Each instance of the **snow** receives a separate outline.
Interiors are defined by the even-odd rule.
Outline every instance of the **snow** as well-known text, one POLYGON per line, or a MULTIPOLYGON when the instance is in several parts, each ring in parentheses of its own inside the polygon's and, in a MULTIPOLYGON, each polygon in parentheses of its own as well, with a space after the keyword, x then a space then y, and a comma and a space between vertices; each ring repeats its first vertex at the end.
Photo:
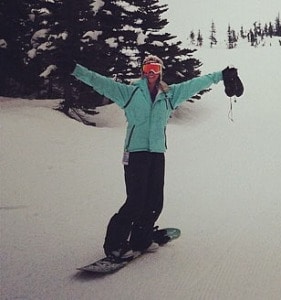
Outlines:
POLYGON ((44 70, 46 71, 44 71, 38 76, 44 78, 48 78, 50 73, 57 69, 58 68, 54 65, 50 65, 44 70))
POLYGON ((33 48, 27 52, 28 57, 31 59, 35 58, 36 56, 36 52, 38 51, 34 48, 33 48))
POLYGON ((281 298, 281 205, 281 118, 280 83, 281 73, 280 47, 242 48, 233 50, 217 49, 201 49, 195 54, 204 64, 202 68, 203 73, 219 70, 230 64, 237 66, 245 87, 245 93, 233 106, 234 123, 229 120, 228 115, 230 103, 223 90, 223 84, 219 83, 199 101, 182 105, 175 113, 168 127, 168 149, 166 158, 165 208, 157 225, 179 227, 182 231, 181 238, 160 249, 156 253, 143 256, 125 268, 112 275, 101 277, 80 274, 76 268, 87 264, 103 256, 102 245, 108 220, 123 202, 125 195, 121 162, 125 123, 123 112, 114 104, 100 109, 101 113, 95 117, 98 127, 85 126, 54 110, 59 100, 29 100, 1 98, 1 279, 2 299, 106 299, 173 299, 177 300, 190 299, 265 299, 276 300, 281 298))
POLYGON ((33 45, 38 43, 38 40, 41 39, 46 39, 47 37, 47 35, 50 30, 48 29, 41 29, 37 31, 33 34, 31 41, 33 45))
POLYGON ((118 43, 116 38, 114 37, 112 37, 105 40, 105 42, 112 48, 116 48, 118 47, 118 43))
POLYGON ((0 49, 3 48, 7 48, 7 43, 4 39, 0 39, 0 49))
POLYGON ((184 44, 190 33, 193 30, 196 36, 199 30, 203 36, 203 43, 206 43, 209 39, 212 21, 214 22, 216 30, 216 36, 220 42, 223 36, 227 40, 227 35, 228 25, 238 33, 242 27, 248 31, 251 27, 252 29, 255 22, 260 23, 263 25, 270 22, 275 23, 276 18, 280 12, 280 0, 270 0, 270 3, 266 0, 250 0, 246 1, 242 0, 230 1, 213 0, 209 1, 200 0, 194 1, 179 0, 175 1, 171 0, 158 0, 162 4, 168 4, 168 9, 163 15, 163 17, 168 19, 169 23, 165 28, 168 32, 171 32, 177 36, 184 44))
POLYGON ((130 12, 134 12, 138 10, 139 9, 138 6, 132 5, 130 2, 130 4, 126 1, 120 1, 115 4, 118 6, 123 7, 126 11, 130 12))
POLYGON ((104 6, 105 2, 101 0, 97 0, 92 3, 93 11, 97 13, 98 12, 100 8, 104 6))
POLYGON ((43 8, 39 9, 31 9, 31 13, 37 15, 46 16, 50 15, 50 11, 46 8, 43 8))
POLYGON ((140 45, 141 45, 145 44, 146 38, 147 40, 147 35, 146 35, 141 31, 142 32, 138 32, 137 40, 137 44, 140 45))
POLYGON ((95 30, 97 31, 89 31, 84 34, 82 38, 83 41, 86 41, 87 39, 88 38, 93 40, 97 40, 100 34, 101 36, 102 32, 103 31, 99 31, 95 30))
POLYGON ((155 41, 151 42, 152 45, 160 47, 163 47, 165 45, 161 42, 159 41, 155 41))

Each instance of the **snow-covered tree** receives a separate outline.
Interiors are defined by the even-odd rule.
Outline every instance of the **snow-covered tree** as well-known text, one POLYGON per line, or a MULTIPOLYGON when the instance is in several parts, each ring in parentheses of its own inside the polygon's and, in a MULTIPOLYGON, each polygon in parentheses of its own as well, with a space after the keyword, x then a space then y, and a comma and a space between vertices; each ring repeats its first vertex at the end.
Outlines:
POLYGON ((237 46, 237 42, 238 38, 237 39, 236 33, 234 29, 233 28, 232 30, 230 25, 228 25, 227 36, 227 47, 228 49, 232 49, 236 47, 237 46))
MULTIPOLYGON (((89 49, 92 49, 95 44, 100 33, 98 29, 98 23, 95 16, 97 11, 102 7, 102 3, 98 6, 93 6, 93 1, 89 0, 70 0, 66 1, 57 1, 52 14, 55 21, 52 25, 50 32, 50 36, 55 50, 51 50, 52 54, 52 64, 56 65, 61 57, 65 56, 69 59, 74 60, 90 68, 98 61, 103 64, 103 70, 106 70, 109 63, 106 59, 100 59, 94 48, 90 56, 89 49)), ((64 90, 64 100, 61 104, 61 109, 68 114, 70 109, 78 107, 89 108, 94 108, 101 101, 101 97, 89 87, 76 80, 71 76, 60 76, 59 78, 64 90)), ((107 48, 103 47, 103 52, 107 54, 107 48)), ((50 76, 58 75, 53 73, 50 76)))
POLYGON ((92 89, 71 77, 61 76, 59 72, 55 71, 59 57, 64 56, 71 58, 91 69, 120 81, 125 82, 140 75, 140 63, 146 54, 152 53, 159 56, 163 59, 165 66, 165 79, 168 83, 179 82, 199 75, 200 62, 192 56, 194 50, 184 49, 180 41, 175 41, 175 36, 164 32, 165 27, 169 22, 162 18, 162 14, 168 10, 168 5, 160 5, 158 0, 122 0, 104 1, 82 0, 10 0, 0 3, 0 46, 1 62, 5 61, 5 65, 0 73, 0 79, 5 88, 7 84, 7 74, 12 78, 20 77, 23 86, 32 92, 40 90, 42 96, 55 97, 62 96, 62 90, 66 91, 63 96, 66 100, 63 106, 66 112, 70 107, 82 106, 86 107, 99 105, 102 97, 94 93, 92 89), (45 89, 48 93, 42 94, 45 89), (9 73, 4 71, 9 69, 9 73))
POLYGON ((280 37, 281 35, 281 24, 280 17, 280 13, 279 13, 275 20, 275 35, 280 37))
POLYGON ((210 38, 209 36, 210 42, 210 47, 212 48, 214 44, 215 46, 217 43, 216 34, 216 30, 214 21, 212 21, 211 25, 210 38))
POLYGON ((248 36, 245 34, 244 28, 245 27, 241 26, 240 31, 240 35, 242 39, 244 39, 248 36))
POLYGON ((190 32, 189 39, 190 39, 190 43, 191 45, 195 45, 195 34, 193 30, 190 32))
POLYGON ((200 30, 198 31, 197 40, 197 46, 201 47, 203 44, 203 37, 200 30))
POLYGON ((273 27, 272 22, 269 22, 268 33, 270 38, 272 38, 273 34, 274 36, 274 31, 273 27))
POLYGON ((0 52, 1 66, 0 76, 1 80, 1 94, 8 95, 14 95, 20 92, 23 94, 27 93, 26 89, 32 89, 32 85, 36 87, 36 79, 30 74, 27 75, 26 54, 28 50, 33 29, 32 28, 33 24, 30 12, 30 8, 32 5, 36 7, 40 1, 27 1, 11 0, 9 1, 1 1, 0 6, 0 40, 3 41, 0 52))
MULTIPOLYGON (((168 10, 167 5, 160 5, 158 0, 147 0, 143 1, 139 0, 133 2, 136 7, 138 7, 136 16, 137 18, 136 22, 138 25, 137 31, 142 33, 142 36, 145 37, 144 42, 137 44, 137 50, 139 54, 139 59, 141 62, 147 54, 154 54, 160 57, 163 61, 165 66, 163 79, 169 84, 174 83, 178 83, 197 76, 200 74, 199 67, 201 66, 199 61, 191 56, 195 50, 186 49, 182 47, 182 41, 174 41, 176 37, 168 33, 163 33, 163 30, 168 23, 168 20, 162 18, 162 14, 168 10)), ((193 97, 196 98, 200 98, 200 95, 193 97)))

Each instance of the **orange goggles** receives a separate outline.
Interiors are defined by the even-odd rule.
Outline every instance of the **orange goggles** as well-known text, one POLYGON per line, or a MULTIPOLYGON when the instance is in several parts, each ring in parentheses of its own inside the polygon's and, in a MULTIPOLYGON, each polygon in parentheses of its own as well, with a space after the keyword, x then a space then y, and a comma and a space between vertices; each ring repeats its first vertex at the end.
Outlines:
POLYGON ((144 64, 142 67, 143 73, 149 74, 147 73, 152 72, 154 72, 152 73, 159 74, 161 72, 162 66, 161 64, 157 63, 147 63, 149 64, 144 64))

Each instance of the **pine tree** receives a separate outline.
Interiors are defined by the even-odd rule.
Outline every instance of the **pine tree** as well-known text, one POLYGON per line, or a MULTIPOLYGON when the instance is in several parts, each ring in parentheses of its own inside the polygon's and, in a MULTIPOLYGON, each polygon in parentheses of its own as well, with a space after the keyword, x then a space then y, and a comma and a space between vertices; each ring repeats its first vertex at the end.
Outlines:
POLYGON ((17 47, 15 47, 15 42, 13 38, 16 31, 15 21, 19 16, 14 14, 18 14, 18 10, 15 11, 16 3, 13 1, 9 1, 4 2, 0 1, 0 39, 1 43, 0 50, 0 95, 9 96, 9 91, 13 81, 17 75, 17 69, 19 69, 20 63, 18 54, 17 47))
POLYGON ((230 25, 228 25, 227 38, 228 36, 227 43, 227 47, 228 49, 232 49, 236 47, 238 38, 237 37, 235 31, 236 30, 231 29, 230 25))
MULTIPOLYGON (((168 33, 162 33, 164 28, 169 22, 161 16, 168 9, 167 5, 160 5, 158 0, 147 0, 145 1, 138 0, 132 2, 137 8, 137 12, 136 16, 139 21, 137 30, 140 31, 145 38, 145 43, 137 44, 137 51, 139 54, 139 61, 140 63, 147 54, 153 54, 159 56, 163 61, 165 66, 163 79, 169 84, 174 83, 178 83, 197 76, 200 74, 199 68, 201 65, 199 61, 191 56, 195 50, 186 49, 182 47, 182 42, 178 41, 172 42, 176 37, 168 33)), ((194 99, 201 98, 198 94, 194 99)))
POLYGON ((190 43, 191 45, 195 45, 195 35, 193 29, 190 33, 189 37, 190 39, 190 43))
POLYGON ((131 11, 129 6, 123 1, 108 1, 98 8, 94 17, 94 33, 98 33, 96 39, 92 41, 91 45, 87 44, 84 51, 85 57, 88 57, 87 66, 104 75, 114 77, 123 82, 127 81, 131 74, 135 71, 134 67, 130 65, 131 58, 135 49, 138 35, 135 31, 133 26, 135 21, 134 16, 134 11, 131 11), (88 61, 90 57, 92 61, 88 61))
POLYGON ((132 1, 137 8, 136 18, 139 19, 138 30, 140 30, 145 38, 145 42, 137 45, 136 46, 138 53, 137 53, 139 64, 147 54, 154 54, 163 57, 162 53, 163 53, 167 50, 166 46, 168 41, 174 38, 169 34, 160 32, 168 23, 167 19, 162 19, 161 14, 167 11, 167 5, 160 5, 158 0, 147 0, 141 1, 141 0, 132 1))
POLYGON ((216 35, 216 31, 214 21, 212 21, 211 26, 211 32, 210 30, 211 34, 209 38, 210 40, 210 46, 212 49, 213 45, 216 45, 217 44, 217 40, 215 36, 216 35))
POLYGON ((266 37, 267 35, 268 37, 268 25, 266 22, 263 30, 266 37))
POLYGON ((240 35, 242 39, 244 39, 248 36, 245 34, 244 28, 245 27, 241 26, 240 31, 240 35))
POLYGON ((0 74, 1 82, 0 87, 2 95, 17 96, 19 92, 25 94, 29 92, 25 89, 32 90, 31 86, 36 86, 37 78, 34 78, 32 73, 28 72, 25 59, 32 35, 32 22, 30 14, 29 16, 30 8, 33 4, 35 7, 38 1, 27 1, 12 0, 8 1, 0 2, 0 37, 3 41, 5 46, 1 48, 0 54, 1 56, 1 69, 0 74))
POLYGON ((257 39, 253 31, 252 30, 251 28, 248 35, 248 40, 251 44, 251 46, 256 46, 257 44, 257 39))
MULTIPOLYGON (((58 0, 54 1, 40 0, 11 0, 0 4, 0 26, 0 45, 2 45, 0 53, 2 58, 8 54, 13 64, 7 64, 7 69, 12 70, 11 65, 16 66, 14 74, 22 74, 23 86, 28 87, 29 93, 36 91, 38 87, 42 90, 46 91, 44 95, 50 97, 61 96, 61 87, 64 87, 65 95, 65 100, 62 107, 66 112, 72 107, 94 107, 100 104, 102 96, 94 94, 93 90, 71 77, 62 77, 54 70, 57 63, 58 54, 73 58, 81 64, 106 76, 110 76, 124 82, 136 77, 140 76, 140 63, 147 54, 156 54, 164 60, 165 68, 164 80, 170 83, 176 83, 199 75, 201 63, 196 59, 192 57, 194 50, 183 48, 181 41, 174 41, 176 37, 162 31, 169 22, 161 16, 168 9, 167 5, 160 5, 158 0, 149 0, 143 1, 137 0, 125 1, 121 0, 105 1, 81 0, 58 0), (31 80, 25 82, 26 78, 31 80)), ((0 79, 7 88, 7 78, 0 72, 0 79)))
POLYGON ((274 31, 273 26, 271 22, 269 22, 268 33, 270 38, 272 38, 274 34, 274 31))
MULTIPOLYGON (((55 67, 53 64, 53 57, 52 55, 55 49, 55 42, 56 36, 52 34, 52 29, 56 21, 53 14, 55 10, 56 6, 53 2, 47 2, 44 0, 40 0, 33 3, 31 3, 28 7, 27 13, 32 23, 30 32, 31 34, 28 38, 24 61, 28 72, 33 79, 40 90, 40 98, 47 97, 52 99, 52 82, 45 80, 44 76, 39 76, 42 72, 46 72, 46 68, 55 67)), ((61 96, 59 93, 57 96, 61 96)))
MULTIPOLYGON (((60 0, 55 3, 52 12, 52 17, 53 21, 51 25, 50 36, 52 36, 52 49, 50 50, 52 55, 52 61, 51 63, 56 65, 56 60, 57 54, 65 55, 67 57, 87 65, 85 62, 87 58, 84 55, 85 44, 83 38, 85 34, 93 28, 94 16, 94 12, 91 7, 92 0, 70 0, 66 1, 60 0)), ((95 94, 91 88, 74 79, 72 76, 67 76, 59 77, 55 76, 55 80, 59 80, 60 85, 62 85, 64 94, 63 96, 64 100, 61 104, 61 110, 67 114, 72 112, 72 109, 80 107, 88 109, 90 108, 94 108, 99 100, 96 99, 95 94)))
POLYGON ((281 35, 281 26, 280 17, 280 13, 279 13, 275 20, 275 35, 280 37, 281 35))
POLYGON ((201 47, 203 44, 203 38, 201 34, 200 30, 198 31, 197 40, 197 46, 201 47))

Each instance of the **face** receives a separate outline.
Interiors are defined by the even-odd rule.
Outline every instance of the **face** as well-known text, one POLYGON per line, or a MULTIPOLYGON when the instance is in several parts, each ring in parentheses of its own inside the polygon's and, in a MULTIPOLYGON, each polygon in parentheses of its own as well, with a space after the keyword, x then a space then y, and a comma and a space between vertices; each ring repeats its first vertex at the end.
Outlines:
POLYGON ((156 84, 159 78, 160 74, 156 74, 150 71, 149 73, 145 73, 143 74, 147 79, 150 84, 156 84))
POLYGON ((142 66, 143 76, 145 76, 150 84, 156 84, 159 79, 161 70, 162 70, 162 66, 160 64, 156 63, 149 63, 142 66))

